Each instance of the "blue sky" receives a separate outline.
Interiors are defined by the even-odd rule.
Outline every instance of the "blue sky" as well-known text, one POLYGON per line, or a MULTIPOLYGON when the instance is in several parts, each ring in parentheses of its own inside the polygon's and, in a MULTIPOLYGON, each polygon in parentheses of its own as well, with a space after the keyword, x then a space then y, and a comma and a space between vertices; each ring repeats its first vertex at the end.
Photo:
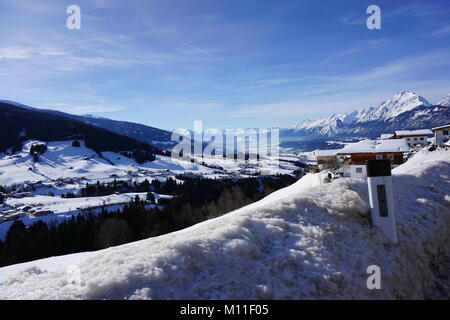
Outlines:
POLYGON ((0 0, 0 99, 7 99, 42 108, 49 108, 77 114, 94 114, 115 119, 132 121, 167 129, 192 128, 194 120, 202 120, 205 127, 231 128, 244 127, 290 127, 307 118, 311 119, 379 104, 396 92, 407 90, 418 92, 431 102, 436 103, 450 91, 450 4, 447 0, 425 1, 333 0, 325 1, 175 0, 142 1, 132 0, 44 0, 0 0), (66 25, 66 9, 71 3, 81 7, 81 30, 67 30, 66 25), (366 26, 366 7, 376 3, 381 9, 381 30, 369 30, 366 26))

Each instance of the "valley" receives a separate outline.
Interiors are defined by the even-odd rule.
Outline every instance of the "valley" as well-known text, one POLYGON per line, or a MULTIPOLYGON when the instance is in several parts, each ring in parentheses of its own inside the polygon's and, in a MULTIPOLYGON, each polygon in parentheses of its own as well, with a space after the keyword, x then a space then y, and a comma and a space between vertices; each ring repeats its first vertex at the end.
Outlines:
MULTIPOLYGON (((364 186, 360 181, 341 177, 337 171, 319 169, 314 151, 343 148, 369 138, 378 138, 380 134, 406 128, 411 129, 436 126, 449 120, 449 105, 432 105, 417 94, 402 92, 378 107, 313 121, 305 121, 290 129, 280 129, 280 143, 271 147, 272 152, 261 155, 246 143, 241 144, 246 150, 223 155, 222 145, 216 145, 214 153, 206 154, 213 147, 202 140, 204 132, 200 136, 197 153, 192 152, 190 143, 181 151, 182 157, 173 157, 176 143, 169 132, 152 127, 91 116, 76 116, 51 110, 41 110, 6 101, 0 102, 0 117, 7 125, 1 128, 0 181, 0 287, 11 294, 22 294, 7 283, 20 269, 39 266, 51 272, 59 272, 73 263, 82 264, 112 248, 150 243, 168 243, 168 239, 189 238, 190 231, 207 227, 215 231, 222 220, 234 226, 233 217, 245 212, 271 212, 263 228, 270 229, 257 244, 244 237, 246 223, 239 225, 239 237, 223 244, 223 248, 247 261, 267 252, 270 266, 274 252, 266 248, 265 241, 285 232, 288 224, 307 241, 295 256, 317 256, 314 243, 322 245, 327 255, 334 251, 321 242, 325 231, 338 225, 342 228, 355 228, 367 235, 365 218, 367 214, 364 186), (301 220, 314 226, 293 225, 293 218, 284 218, 276 204, 287 200, 294 202, 286 206, 302 210, 301 220), (313 212, 332 215, 321 219, 330 220, 325 226, 308 213, 309 200, 314 202, 313 212), (340 218, 350 220, 341 225, 340 218), (337 188, 328 190, 331 185, 337 188)), ((439 148, 432 153, 426 148, 411 148, 407 162, 395 170, 398 175, 407 175, 399 180, 416 179, 422 183, 422 171, 432 172, 437 185, 446 184, 437 178, 435 166, 447 166, 448 152, 439 148), (432 159, 433 166, 420 161, 432 159)), ((308 278, 305 283, 310 287, 313 283, 316 289, 295 294, 288 286, 268 292, 263 285, 245 294, 255 298, 303 298, 336 294, 335 286, 342 285, 338 271, 325 282, 308 278)), ((154 294, 137 291, 124 293, 126 297, 155 298, 168 297, 162 292, 154 294)), ((85 298, 115 298, 110 294, 88 292, 83 293, 85 298)), ((242 142, 253 137, 234 135, 223 147, 227 149, 237 140, 242 142)), ((215 297, 238 298, 242 296, 232 290, 222 296, 214 291, 209 292, 215 297)), ((438 228, 445 228, 447 221, 445 216, 437 218, 438 228)), ((185 138, 195 146, 197 140, 189 140, 195 132, 187 131, 185 138)), ((431 231, 418 241, 432 240, 435 234, 431 231)), ((412 290, 407 293, 408 298, 427 293, 412 290)), ((297 252, 290 239, 284 246, 297 252)), ((256 236, 261 231, 256 225, 251 228, 256 236)), ((247 217, 250 224, 263 222, 247 217)), ((422 206, 417 211, 419 216, 426 211, 422 206)), ((365 297, 364 291, 350 297, 365 297)), ((435 201, 443 207, 440 195, 435 201)), ((280 261, 293 262, 284 256, 280 261)), ((180 291, 176 297, 187 297, 180 291)), ((312 272, 327 273, 320 269, 312 272)), ((440 247, 443 239, 436 243, 440 247)))

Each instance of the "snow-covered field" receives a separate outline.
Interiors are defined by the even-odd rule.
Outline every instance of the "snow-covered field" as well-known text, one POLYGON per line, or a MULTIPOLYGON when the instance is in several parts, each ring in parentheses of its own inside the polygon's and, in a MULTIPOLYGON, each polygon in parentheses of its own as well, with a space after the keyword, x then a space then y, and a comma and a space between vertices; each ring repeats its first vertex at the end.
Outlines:
POLYGON ((12 224, 14 219, 20 218, 27 226, 39 220, 48 222, 55 221, 61 221, 79 213, 84 209, 90 207, 97 207, 103 205, 112 210, 120 209, 129 197, 135 195, 114 195, 106 197, 98 197, 70 199, 61 199, 61 195, 70 192, 76 194, 88 183, 103 182, 111 182, 116 179, 129 181, 140 182, 146 179, 150 181, 154 179, 164 180, 170 177, 178 181, 175 177, 180 174, 185 174, 208 178, 242 178, 257 173, 264 175, 283 174, 289 174, 299 168, 289 162, 271 158, 252 163, 219 158, 198 159, 198 164, 158 155, 155 161, 138 164, 134 160, 119 154, 110 152, 104 152, 100 155, 85 146, 84 142, 80 140, 80 147, 72 147, 72 141, 59 141, 47 143, 47 151, 39 157, 39 161, 35 163, 29 152, 31 145, 44 142, 30 140, 24 143, 22 151, 12 155, 0 154, 0 185, 7 187, 8 191, 12 191, 4 205, 0 205, 0 240, 4 239, 7 231, 12 224), (200 165, 203 161, 212 168, 200 165), (12 197, 22 197, 17 199, 12 197))
POLYGON ((331 298, 370 299, 417 299, 449 296, 448 292, 439 291, 435 286, 440 281, 436 275, 449 276, 448 260, 450 252, 450 151, 422 152, 392 171, 399 245, 390 244, 381 231, 370 225, 367 184, 362 180, 344 178, 321 184, 317 174, 308 174, 293 185, 273 193, 260 201, 218 218, 207 221, 177 232, 95 252, 51 258, 7 267, 0 269, 0 299, 327 299, 331 298), (369 290, 365 284, 369 275, 365 272, 370 265, 378 265, 381 269, 381 290, 369 290))
MULTIPOLYGON (((240 161, 217 159, 199 159, 199 164, 203 161, 210 165, 219 165, 223 167, 223 171, 165 156, 157 155, 156 161, 137 164, 134 160, 113 152, 102 152, 101 156, 85 146, 83 140, 80 147, 72 147, 72 141, 47 142, 48 149, 40 158, 39 162, 34 163, 29 151, 31 145, 44 142, 34 141, 27 141, 24 145, 23 150, 13 155, 0 154, 0 185, 7 186, 17 184, 41 182, 45 184, 52 182, 51 188, 55 187, 53 182, 70 179, 81 180, 84 184, 88 181, 106 181, 116 179, 145 179, 174 177, 179 174, 191 173, 213 178, 218 178, 241 173, 246 170, 241 176, 253 173, 257 171, 264 175, 281 174, 291 173, 298 168, 287 162, 279 162, 275 159, 269 158, 247 166, 244 161, 240 161)), ((69 186, 54 190, 43 190, 47 193, 51 191, 55 193, 72 191, 69 186)), ((77 185, 70 187, 76 189, 77 185)))
MULTIPOLYGON (((109 211, 122 209, 127 204, 134 200, 136 196, 145 201, 147 197, 147 193, 125 193, 121 194, 115 194, 107 196, 73 198, 63 198, 51 196, 45 196, 39 195, 21 198, 8 198, 5 202, 6 206, 0 207, 0 240, 4 240, 9 229, 15 220, 20 220, 26 225, 30 225, 38 221, 42 221, 48 224, 53 222, 57 223, 65 220, 84 212, 96 213, 100 212, 101 207, 109 211), (12 217, 6 213, 9 211, 13 212, 14 218, 4 222, 2 220, 12 217), (19 217, 14 216, 18 213, 19 217)), ((171 196, 152 193, 157 203, 159 198, 172 198, 171 196)))
POLYGON ((265 157, 264 159, 258 160, 254 159, 245 161, 241 160, 237 161, 232 159, 225 159, 221 157, 203 157, 205 158, 195 157, 195 158, 198 163, 204 163, 209 166, 218 167, 223 168, 225 172, 232 173, 239 173, 243 175, 250 175, 258 173, 263 175, 289 174, 299 168, 288 161, 299 160, 295 157, 282 156, 278 157, 265 157))
POLYGON ((170 171, 171 176, 188 171, 205 174, 212 173, 212 170, 203 166, 158 155, 156 161, 137 164, 134 160, 113 152, 103 152, 101 157, 92 150, 84 146, 83 140, 80 147, 72 147, 72 141, 67 141, 51 142, 47 143, 48 149, 40 158, 39 162, 34 163, 32 157, 28 152, 32 144, 39 143, 39 141, 29 141, 24 144, 23 151, 11 156, 0 154, 0 185, 8 186, 14 184, 20 184, 26 181, 33 182, 72 178, 83 178, 94 181, 111 178, 113 175, 119 178, 144 177, 152 173, 156 175, 161 174, 165 174, 170 171))

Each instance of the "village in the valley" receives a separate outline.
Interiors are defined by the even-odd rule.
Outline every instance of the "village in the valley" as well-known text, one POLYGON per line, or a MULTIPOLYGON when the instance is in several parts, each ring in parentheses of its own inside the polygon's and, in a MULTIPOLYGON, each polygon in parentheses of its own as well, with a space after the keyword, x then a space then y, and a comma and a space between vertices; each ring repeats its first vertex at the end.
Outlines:
POLYGON ((366 166, 367 160, 390 160, 391 167, 394 168, 402 164, 413 154, 421 149, 426 148, 430 151, 440 148, 449 149, 450 145, 449 133, 450 131, 450 123, 447 124, 429 129, 407 130, 399 130, 391 133, 382 134, 377 140, 364 140, 354 143, 347 144, 341 149, 322 150, 318 149, 313 152, 317 165, 317 170, 322 171, 329 171, 327 180, 339 176, 355 178, 367 178, 366 166))

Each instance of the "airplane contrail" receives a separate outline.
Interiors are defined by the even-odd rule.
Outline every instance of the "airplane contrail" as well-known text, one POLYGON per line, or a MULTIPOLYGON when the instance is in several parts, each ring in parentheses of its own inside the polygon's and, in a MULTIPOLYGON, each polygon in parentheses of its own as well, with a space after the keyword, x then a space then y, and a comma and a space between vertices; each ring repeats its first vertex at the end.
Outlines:
POLYGON ((184 42, 181 43, 201 53, 209 56, 215 59, 226 63, 231 65, 235 67, 239 67, 239 66, 222 58, 215 55, 202 49, 196 47, 188 43, 184 42))

